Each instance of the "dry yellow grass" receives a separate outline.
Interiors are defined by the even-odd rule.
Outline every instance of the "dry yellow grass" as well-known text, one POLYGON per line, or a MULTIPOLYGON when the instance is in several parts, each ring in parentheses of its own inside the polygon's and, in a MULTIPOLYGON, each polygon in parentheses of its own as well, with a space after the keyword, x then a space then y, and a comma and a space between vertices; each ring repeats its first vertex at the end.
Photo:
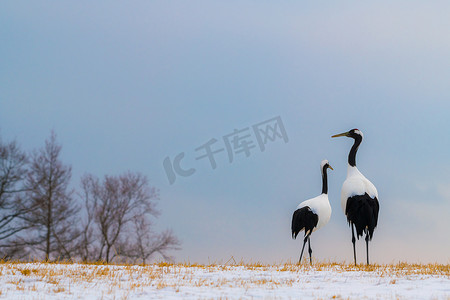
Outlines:
POLYGON ((95 263, 50 262, 36 262, 28 263, 12 261, 0 261, 0 276, 2 276, 7 269, 14 274, 19 273, 25 276, 30 276, 51 277, 63 275, 70 277, 77 277, 84 280, 88 280, 105 276, 110 276, 117 266, 131 274, 145 273, 152 278, 156 278, 168 272, 181 272, 181 266, 187 270, 192 269, 201 269, 212 272, 220 270, 225 271, 233 268, 240 267, 247 270, 262 270, 275 269, 281 272, 300 272, 310 270, 322 271, 323 270, 331 270, 339 272, 364 271, 365 272, 376 272, 382 275, 392 275, 396 274, 407 275, 433 275, 450 276, 450 264, 439 264, 435 263, 425 264, 414 264, 401 262, 394 264, 375 264, 367 265, 363 264, 355 266, 351 264, 328 262, 319 262, 312 265, 308 264, 299 264, 289 263, 270 265, 272 264, 250 263, 247 264, 242 262, 228 265, 215 264, 179 263, 176 264, 163 262, 145 265, 119 264, 107 264, 103 262, 95 263), (47 268, 41 266, 49 266, 52 265, 76 265, 80 267, 71 274, 71 269, 65 268, 47 268), (90 268, 95 265, 97 268, 90 268))
MULTIPOLYGON (((390 285, 395 285, 398 279, 407 276, 425 276, 436 275, 450 278, 450 264, 413 264, 405 263, 389 264, 357 265, 328 262, 318 262, 313 265, 288 263, 275 265, 257 263, 247 264, 242 262, 229 265, 213 264, 198 264, 182 263, 176 264, 164 262, 146 265, 91 263, 73 263, 65 262, 59 263, 37 262, 30 263, 12 262, 0 262, 0 276, 7 276, 13 280, 6 280, 7 284, 12 284, 17 291, 40 292, 43 288, 49 293, 71 293, 70 286, 76 284, 90 288, 99 282, 108 281, 108 289, 101 291, 105 295, 114 295, 116 288, 132 292, 139 292, 148 287, 160 290, 168 287, 179 292, 181 288, 188 286, 211 288, 232 287, 249 288, 261 286, 270 289, 275 289, 280 286, 291 286, 295 284, 295 279, 279 276, 256 277, 248 276, 239 279, 223 277, 211 281, 208 277, 197 277, 198 272, 207 273, 216 273, 226 271, 245 273, 255 271, 262 273, 266 270, 268 274, 288 272, 293 273, 302 273, 314 271, 331 271, 335 273, 356 272, 365 272, 374 274, 381 278, 385 278, 390 285), (24 280, 28 281, 32 280, 34 284, 25 285, 24 280), (180 280, 172 280, 176 277, 180 280)), ((117 297, 126 299, 128 294, 117 297)), ((0 295, 6 291, 0 290, 0 295)))

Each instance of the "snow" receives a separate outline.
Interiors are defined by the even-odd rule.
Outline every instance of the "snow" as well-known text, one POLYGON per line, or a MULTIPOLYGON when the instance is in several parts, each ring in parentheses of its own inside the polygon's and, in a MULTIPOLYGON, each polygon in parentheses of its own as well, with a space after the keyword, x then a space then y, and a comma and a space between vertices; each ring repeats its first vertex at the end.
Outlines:
POLYGON ((243 299, 293 299, 342 298, 359 299, 363 298, 378 299, 450 299, 450 279, 448 266, 443 266, 444 271, 430 271, 430 267, 408 267, 382 266, 370 268, 328 264, 308 265, 289 265, 268 266, 248 265, 228 266, 222 265, 196 266, 158 264, 144 266, 116 265, 62 264, 29 263, 1 263, 0 268, 0 299, 201 299, 220 298, 243 299))

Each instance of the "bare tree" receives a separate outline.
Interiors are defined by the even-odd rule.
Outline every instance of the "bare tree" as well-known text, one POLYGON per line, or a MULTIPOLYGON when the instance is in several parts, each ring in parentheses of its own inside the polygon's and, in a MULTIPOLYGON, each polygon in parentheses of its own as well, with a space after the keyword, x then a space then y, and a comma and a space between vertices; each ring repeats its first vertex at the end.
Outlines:
POLYGON ((3 143, 0 138, 0 242, 0 255, 2 259, 21 258, 27 254, 20 242, 17 241, 16 235, 21 232, 29 228, 29 225, 24 222, 22 217, 34 208, 23 204, 24 194, 26 190, 24 185, 24 181, 27 173, 28 159, 27 155, 21 151, 16 142, 3 143))
POLYGON ((170 260, 174 259, 166 253, 170 250, 179 250, 180 243, 171 230, 166 230, 159 234, 155 233, 151 230, 151 223, 145 215, 136 215, 133 221, 134 229, 132 236, 134 240, 134 243, 128 243, 127 251, 123 255, 138 261, 140 261, 144 264, 155 254, 159 254, 166 260, 170 260))
MULTIPOLYGON (((158 215, 155 201, 160 197, 155 187, 150 187, 146 177, 138 173, 128 172, 119 176, 105 176, 103 182, 91 175, 85 175, 82 180, 82 186, 86 212, 86 219, 84 225, 84 230, 81 249, 83 258, 106 261, 110 262, 119 257, 130 257, 134 256, 139 243, 138 238, 142 239, 141 247, 146 254, 149 250, 150 244, 145 242, 145 234, 150 234, 149 228, 145 226, 139 228, 145 231, 141 233, 140 237, 134 235, 136 228, 136 220, 147 219, 158 215)), ((166 250, 179 242, 170 234, 173 238, 166 241, 166 250)))
POLYGON ((28 160, 26 154, 20 150, 15 141, 13 142, 3 144, 0 138, 0 240, 8 239, 15 234, 27 228, 20 220, 20 216, 21 216, 28 211, 22 204, 22 197, 25 190, 23 183, 26 173, 26 169, 28 160))
POLYGON ((23 243, 35 251, 43 253, 46 260, 59 259, 72 259, 75 243, 73 242, 79 235, 76 224, 76 218, 79 208, 74 202, 72 196, 73 192, 69 188, 69 184, 71 176, 71 167, 63 164, 59 159, 61 147, 57 142, 55 133, 52 132, 50 138, 44 142, 46 146, 33 154, 30 169, 27 175, 26 182, 27 192, 26 205, 35 208, 23 217, 25 222, 31 228, 28 232, 28 236, 22 238, 23 243))
POLYGON ((100 236, 96 235, 95 226, 97 205, 97 201, 100 191, 99 192, 100 185, 97 179, 92 176, 87 174, 81 178, 81 193, 79 193, 79 197, 84 201, 85 217, 81 225, 81 233, 78 248, 78 256, 85 262, 94 261, 98 259, 99 253, 99 245, 103 245, 103 240, 99 242, 98 238, 102 239, 100 236))

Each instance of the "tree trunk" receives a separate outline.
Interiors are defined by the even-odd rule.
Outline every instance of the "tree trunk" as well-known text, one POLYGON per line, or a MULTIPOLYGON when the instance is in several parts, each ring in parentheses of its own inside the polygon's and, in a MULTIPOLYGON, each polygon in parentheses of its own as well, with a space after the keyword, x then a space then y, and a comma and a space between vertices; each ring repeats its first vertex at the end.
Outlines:
POLYGON ((109 259, 110 249, 111 249, 110 245, 107 245, 106 254, 106 263, 109 263, 109 259))
POLYGON ((51 226, 51 219, 52 217, 51 212, 52 214, 51 205, 51 199, 48 203, 47 208, 47 213, 48 215, 46 227, 47 232, 46 235, 46 247, 45 260, 49 262, 50 248, 51 226))

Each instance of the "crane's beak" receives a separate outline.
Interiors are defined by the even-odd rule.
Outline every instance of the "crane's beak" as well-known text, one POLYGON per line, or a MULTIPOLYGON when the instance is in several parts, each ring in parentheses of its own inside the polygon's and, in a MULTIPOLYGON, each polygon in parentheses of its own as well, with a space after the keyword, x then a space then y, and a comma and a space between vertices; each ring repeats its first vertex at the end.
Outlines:
POLYGON ((332 165, 328 165, 328 167, 329 169, 334 170, 331 166, 332 165))
POLYGON ((343 133, 337 134, 332 136, 332 138, 344 136, 348 136, 349 132, 345 132, 343 133))

